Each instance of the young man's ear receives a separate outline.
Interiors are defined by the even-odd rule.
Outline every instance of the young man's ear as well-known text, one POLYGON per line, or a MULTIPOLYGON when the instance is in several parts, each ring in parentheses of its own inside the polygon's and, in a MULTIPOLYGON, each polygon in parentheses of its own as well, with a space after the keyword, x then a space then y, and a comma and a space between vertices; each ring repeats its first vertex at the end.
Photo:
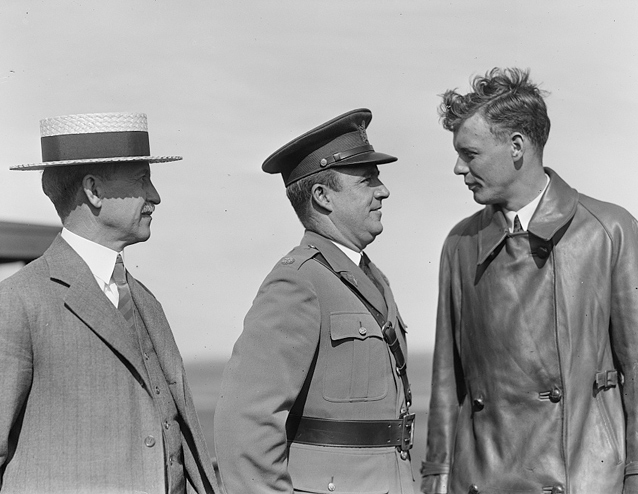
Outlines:
POLYGON ((96 208, 100 208, 102 204, 102 198, 103 196, 101 188, 102 186, 100 178, 89 174, 84 177, 82 181, 82 190, 88 201, 92 206, 96 208))
POLYGON ((525 147, 527 142, 526 138, 520 133, 516 132, 511 135, 511 151, 513 160, 516 161, 520 160, 523 156, 525 151, 525 147))

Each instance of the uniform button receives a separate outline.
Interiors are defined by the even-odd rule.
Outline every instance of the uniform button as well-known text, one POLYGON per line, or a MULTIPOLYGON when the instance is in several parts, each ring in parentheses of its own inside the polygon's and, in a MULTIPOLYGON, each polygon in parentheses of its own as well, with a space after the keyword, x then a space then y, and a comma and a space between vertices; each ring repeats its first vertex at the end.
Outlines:
POLYGON ((336 487, 334 483, 330 482, 327 487, 328 487, 328 490, 331 491, 331 492, 336 490, 336 487))
POLYGON ((158 394, 159 396, 160 392, 160 388, 157 386, 155 386, 155 390, 156 394, 158 394))
POLYGON ((400 458, 403 460, 407 460, 408 458, 408 452, 406 451, 401 451, 400 454, 400 458))
POLYGON ((553 494, 564 494, 564 489, 562 486, 558 485, 559 486, 554 486, 551 492, 553 494))
POLYGON ((170 425, 168 421, 165 421, 164 424, 165 429, 168 430, 170 427, 170 425))
POLYGON ((149 448, 154 446, 156 442, 154 437, 151 434, 144 439, 144 444, 149 448))
POLYGON ((562 393, 560 389, 556 388, 554 388, 551 392, 549 397, 550 401, 554 403, 558 403, 561 399, 562 397, 562 393))
POLYGON ((150 357, 149 356, 146 352, 143 354, 145 359, 148 360, 149 360, 150 357))
POLYGON ((468 494, 479 494, 480 492, 478 486, 474 484, 473 484, 469 486, 468 494))
POLYGON ((360 335, 364 336, 365 335, 367 334, 367 329, 364 327, 360 327, 359 330, 360 335))
POLYGON ((476 398, 474 401, 474 406, 475 410, 479 411, 483 410, 485 405, 484 402, 483 398, 476 398))

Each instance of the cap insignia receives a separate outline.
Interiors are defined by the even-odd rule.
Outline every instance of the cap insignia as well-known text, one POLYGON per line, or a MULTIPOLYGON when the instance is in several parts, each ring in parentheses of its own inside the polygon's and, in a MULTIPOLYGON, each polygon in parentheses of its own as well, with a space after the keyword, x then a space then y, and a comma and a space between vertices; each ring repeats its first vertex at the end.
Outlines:
POLYGON ((357 126, 360 134, 361 139, 362 139, 365 144, 369 144, 369 142, 368 140, 364 121, 362 121, 361 125, 357 126))

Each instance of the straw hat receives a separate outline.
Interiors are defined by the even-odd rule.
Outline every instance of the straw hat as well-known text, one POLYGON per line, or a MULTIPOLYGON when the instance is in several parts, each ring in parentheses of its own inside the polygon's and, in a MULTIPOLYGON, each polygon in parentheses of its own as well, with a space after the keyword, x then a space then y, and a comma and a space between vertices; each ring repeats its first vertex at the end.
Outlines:
POLYGON ((42 157, 42 163, 24 164, 12 166, 10 170, 42 170, 48 167, 96 163, 103 163, 145 161, 150 163, 167 162, 182 160, 182 156, 150 156, 150 149, 146 113, 94 113, 60 116, 40 120, 42 157))

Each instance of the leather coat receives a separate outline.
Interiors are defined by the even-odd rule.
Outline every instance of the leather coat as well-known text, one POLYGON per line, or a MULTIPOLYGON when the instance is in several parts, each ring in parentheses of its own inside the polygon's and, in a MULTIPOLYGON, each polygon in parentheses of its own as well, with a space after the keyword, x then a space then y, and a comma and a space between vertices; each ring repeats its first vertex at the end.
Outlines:
POLYGON ((525 233, 509 234, 502 210, 491 205, 458 224, 448 236, 442 253, 436 339, 426 461, 423 466, 423 493, 605 494, 638 492, 627 486, 638 479, 638 402, 636 377, 638 368, 638 223, 625 209, 579 194, 550 169, 545 170, 552 179, 525 233))

